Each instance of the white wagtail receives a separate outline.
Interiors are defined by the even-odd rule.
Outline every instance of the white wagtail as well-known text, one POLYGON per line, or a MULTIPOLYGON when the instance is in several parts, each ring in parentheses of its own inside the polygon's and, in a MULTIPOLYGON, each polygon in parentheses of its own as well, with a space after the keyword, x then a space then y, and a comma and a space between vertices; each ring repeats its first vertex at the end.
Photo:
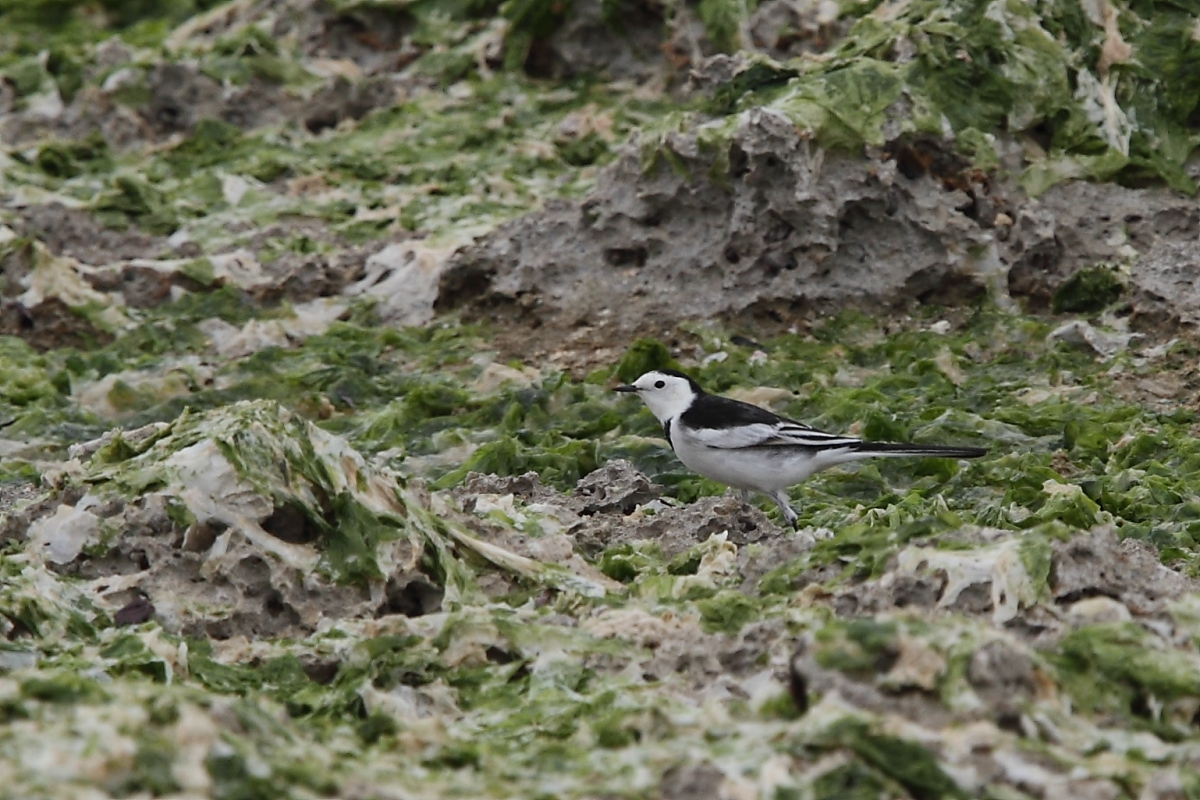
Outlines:
POLYGON ((833 465, 875 457, 923 456, 957 458, 976 458, 988 452, 982 448, 900 443, 871 442, 824 432, 751 404, 706 393, 692 378, 672 370, 648 371, 631 384, 616 387, 616 391, 636 393, 661 423, 667 440, 682 463, 700 475, 739 489, 743 502, 749 501, 749 491, 758 491, 775 502, 790 525, 797 525, 798 515, 789 504, 786 489, 833 465))

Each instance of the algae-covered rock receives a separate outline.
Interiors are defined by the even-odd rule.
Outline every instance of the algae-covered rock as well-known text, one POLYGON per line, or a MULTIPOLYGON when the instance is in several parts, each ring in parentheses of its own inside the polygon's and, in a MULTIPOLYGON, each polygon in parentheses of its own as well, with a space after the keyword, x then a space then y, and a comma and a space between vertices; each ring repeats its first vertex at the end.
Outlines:
POLYGON ((5 308, 0 321, 0 331, 6 335, 19 335, 39 349, 107 341, 132 325, 123 309, 105 294, 93 288, 85 278, 90 269, 73 258, 55 255, 39 242, 27 243, 20 253, 10 251, 5 254, 10 264, 22 265, 20 272, 13 270, 16 286, 21 290, 5 308))
POLYGON ((69 480, 87 492, 75 505, 60 505, 56 515, 34 521, 28 534, 37 551, 67 572, 98 580, 121 574, 120 591, 138 589, 153 601, 158 619, 171 630, 221 632, 225 637, 243 630, 282 633, 314 630, 328 615, 348 618, 387 613, 390 594, 411 585, 435 587, 440 603, 452 608, 479 597, 476 564, 513 573, 515 579, 591 593, 604 593, 607 584, 598 573, 575 575, 559 567, 543 565, 471 536, 444 508, 433 513, 428 493, 391 472, 372 466, 340 437, 330 435, 272 402, 243 402, 127 433, 117 430, 74 451, 84 460, 69 480), (89 510, 103 506, 103 521, 89 510))

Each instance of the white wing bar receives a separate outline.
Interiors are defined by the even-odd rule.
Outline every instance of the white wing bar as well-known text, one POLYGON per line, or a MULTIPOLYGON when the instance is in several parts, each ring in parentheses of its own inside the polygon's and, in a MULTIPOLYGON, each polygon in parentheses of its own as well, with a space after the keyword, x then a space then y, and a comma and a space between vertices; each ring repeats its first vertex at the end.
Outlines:
POLYGON ((753 423, 729 428, 702 428, 689 430, 690 435, 700 444, 717 449, 732 449, 781 446, 808 447, 822 450, 852 447, 860 443, 860 439, 828 433, 793 423, 753 423))

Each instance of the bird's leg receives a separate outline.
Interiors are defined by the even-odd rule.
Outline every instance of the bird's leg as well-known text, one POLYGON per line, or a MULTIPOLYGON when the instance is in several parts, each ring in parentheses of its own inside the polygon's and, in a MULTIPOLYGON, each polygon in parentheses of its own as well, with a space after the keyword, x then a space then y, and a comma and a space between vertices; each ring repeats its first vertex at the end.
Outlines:
POLYGON ((798 514, 790 505, 788 496, 784 490, 778 490, 767 494, 768 497, 777 504, 787 523, 794 529, 798 529, 798 514))

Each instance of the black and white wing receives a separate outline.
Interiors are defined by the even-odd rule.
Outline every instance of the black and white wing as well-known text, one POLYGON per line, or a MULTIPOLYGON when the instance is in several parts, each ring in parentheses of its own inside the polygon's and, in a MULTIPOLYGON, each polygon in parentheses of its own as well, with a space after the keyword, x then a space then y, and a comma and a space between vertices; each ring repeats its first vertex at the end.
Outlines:
POLYGON ((689 435, 699 443, 716 449, 737 449, 767 447, 797 447, 821 450, 855 448, 862 444, 861 439, 824 432, 803 423, 779 416, 757 406, 713 395, 705 395, 679 418, 689 428, 689 435))

